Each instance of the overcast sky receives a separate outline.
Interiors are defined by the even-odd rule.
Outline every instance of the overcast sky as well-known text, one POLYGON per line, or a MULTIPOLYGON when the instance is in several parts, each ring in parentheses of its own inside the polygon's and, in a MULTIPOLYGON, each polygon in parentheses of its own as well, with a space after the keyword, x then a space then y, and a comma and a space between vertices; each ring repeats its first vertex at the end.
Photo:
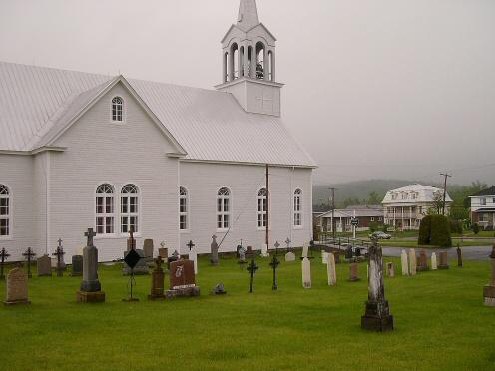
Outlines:
MULTIPOLYGON (((495 0, 257 0, 260 19, 277 38, 277 81, 287 84, 283 89, 282 115, 289 129, 320 166, 315 175, 315 183, 336 183, 379 178, 416 180, 424 182, 440 181, 439 172, 447 170, 453 173, 452 183, 465 184, 477 179, 495 185, 495 0)), ((222 71, 220 41, 232 23, 236 22, 239 0, 0 0, 0 60, 11 62, 114 75, 121 73, 128 77, 208 88, 220 83, 222 71)))

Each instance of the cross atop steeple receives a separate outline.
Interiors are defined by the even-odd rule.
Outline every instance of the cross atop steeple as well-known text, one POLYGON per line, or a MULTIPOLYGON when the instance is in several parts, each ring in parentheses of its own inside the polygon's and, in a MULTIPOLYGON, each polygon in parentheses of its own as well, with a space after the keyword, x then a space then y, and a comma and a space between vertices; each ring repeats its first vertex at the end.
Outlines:
POLYGON ((245 31, 247 31, 260 23, 258 17, 257 9, 256 4, 256 0, 241 0, 240 4, 238 20, 238 26, 245 31))

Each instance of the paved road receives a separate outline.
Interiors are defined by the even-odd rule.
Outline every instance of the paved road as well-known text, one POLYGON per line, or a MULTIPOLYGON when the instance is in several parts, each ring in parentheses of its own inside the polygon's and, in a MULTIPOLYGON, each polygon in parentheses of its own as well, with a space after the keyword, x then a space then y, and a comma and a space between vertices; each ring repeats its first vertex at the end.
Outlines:
MULTIPOLYGON (((472 246, 468 247, 462 247, 463 259, 470 260, 489 260, 489 256, 492 250, 492 246, 472 246)), ((401 252, 402 248, 396 247, 383 247, 382 250, 384 256, 396 257, 400 257, 401 252)), ((448 254, 450 258, 457 258, 456 248, 451 248, 449 249, 427 249, 430 253, 435 251, 438 257, 438 252, 448 250, 448 254)), ((415 249, 418 251, 420 249, 415 249)))

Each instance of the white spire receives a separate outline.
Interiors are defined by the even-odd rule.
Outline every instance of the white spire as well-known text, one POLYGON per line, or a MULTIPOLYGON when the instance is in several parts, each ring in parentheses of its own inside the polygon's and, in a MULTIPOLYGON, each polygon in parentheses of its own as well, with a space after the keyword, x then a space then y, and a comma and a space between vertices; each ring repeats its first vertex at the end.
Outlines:
POLYGON ((259 24, 259 22, 256 4, 256 0, 241 0, 240 5, 238 22, 238 26, 242 29, 246 31, 259 24))

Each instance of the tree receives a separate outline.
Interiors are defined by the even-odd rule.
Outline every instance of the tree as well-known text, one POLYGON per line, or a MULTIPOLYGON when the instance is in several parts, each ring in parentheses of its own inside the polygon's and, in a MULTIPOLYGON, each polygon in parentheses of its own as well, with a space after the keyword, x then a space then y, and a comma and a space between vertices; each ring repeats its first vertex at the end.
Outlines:
POLYGON ((480 228, 478 224, 479 223, 474 223, 472 226, 473 231, 477 236, 478 232, 479 234, 480 228))
POLYGON ((445 247, 451 247, 452 245, 450 225, 449 219, 442 215, 434 214, 436 215, 428 215, 424 217, 421 221, 419 232, 418 241, 418 245, 429 245, 445 247))
POLYGON ((371 192, 370 192, 368 196, 367 203, 371 205, 376 205, 381 204, 381 202, 383 199, 383 197, 380 197, 380 196, 377 192, 373 191, 371 192))

